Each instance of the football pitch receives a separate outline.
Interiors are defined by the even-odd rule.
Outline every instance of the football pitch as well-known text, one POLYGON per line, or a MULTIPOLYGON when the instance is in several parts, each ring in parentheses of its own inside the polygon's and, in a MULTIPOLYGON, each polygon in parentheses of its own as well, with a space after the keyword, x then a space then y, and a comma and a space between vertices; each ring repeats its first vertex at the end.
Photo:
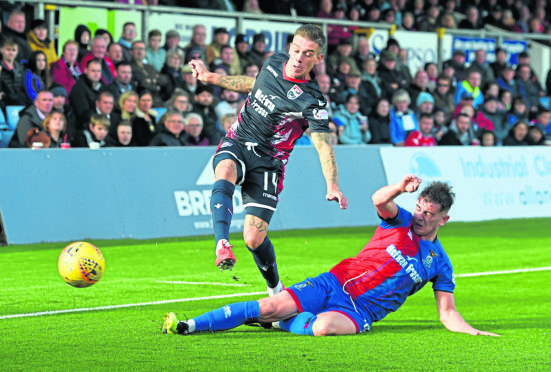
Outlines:
MULTIPOLYGON (((521 219, 470 223, 450 223, 440 230, 439 237, 453 264, 457 276, 455 296, 457 308, 466 320, 476 328, 500 334, 499 338, 457 334, 447 331, 439 321, 430 283, 421 291, 408 299, 402 308, 372 326, 372 332, 357 335, 321 338, 294 335, 281 331, 245 326, 229 331, 188 336, 162 335, 160 329, 164 312, 175 311, 181 318, 194 316, 229 303, 264 297, 265 285, 239 235, 232 236, 238 263, 232 272, 220 272, 214 265, 213 238, 209 237, 139 241, 89 241, 101 248, 106 260, 106 271, 101 281, 92 287, 77 289, 65 284, 57 272, 57 258, 66 243, 0 247, 0 371, 141 370, 153 371, 176 370, 212 371, 217 370, 289 370, 293 371, 344 370, 450 370, 549 371, 551 362, 551 219, 521 219)), ((370 238, 374 227, 272 232, 270 236, 276 248, 282 281, 288 285, 328 270, 342 259, 356 254, 370 238)))

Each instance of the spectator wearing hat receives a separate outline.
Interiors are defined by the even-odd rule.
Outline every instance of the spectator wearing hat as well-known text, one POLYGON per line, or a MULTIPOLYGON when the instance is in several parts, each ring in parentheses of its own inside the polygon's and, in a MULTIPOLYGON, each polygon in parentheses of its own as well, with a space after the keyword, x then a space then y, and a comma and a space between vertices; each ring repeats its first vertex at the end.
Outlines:
POLYGON ((420 92, 416 98, 415 103, 416 101, 415 113, 418 119, 420 116, 420 114, 427 114, 432 115, 432 114, 434 107, 434 99, 432 95, 430 93, 426 92, 420 92))
POLYGON ((200 115, 203 120, 203 133, 208 138, 211 145, 215 145, 216 140, 220 137, 217 134, 217 121, 218 119, 215 111, 214 96, 214 88, 210 85, 201 84, 196 87, 195 94, 195 103, 192 111, 200 115))
POLYGON ((466 53, 462 50, 457 49, 453 51, 451 59, 444 62, 444 68, 449 67, 453 68, 453 76, 455 81, 459 82, 466 79, 467 73, 467 69, 465 65, 466 57, 466 53))
POLYGON ((508 64, 505 68, 501 69, 501 72, 496 81, 500 89, 503 89, 511 92, 512 96, 514 97, 518 95, 518 89, 516 80, 514 79, 515 73, 513 67, 508 64))
POLYGON ((135 41, 132 45, 131 53, 132 59, 131 66, 133 79, 137 81, 137 87, 138 91, 145 89, 150 90, 153 100, 153 107, 160 107, 164 106, 164 101, 170 98, 167 89, 169 86, 167 76, 156 71, 154 67, 146 63, 145 62, 146 52, 145 43, 142 41, 135 41))
POLYGON ((481 86, 485 86, 487 84, 495 81, 493 70, 489 65, 486 58, 487 55, 485 49, 479 49, 475 51, 475 60, 471 62, 470 67, 469 65, 468 71, 479 71, 481 78, 481 86))
POLYGON ((57 111, 61 113, 65 116, 66 122, 66 128, 65 132, 67 132, 69 143, 73 137, 76 133, 74 112, 68 103, 67 100, 68 95, 66 89, 61 85, 54 83, 50 89, 53 96, 53 110, 57 111))
POLYGON ((435 106, 440 108, 444 111, 445 115, 445 121, 447 122, 450 120, 456 105, 455 105, 453 92, 452 89, 452 79, 445 75, 441 74, 437 79, 435 88, 432 93, 433 97, 435 101, 435 106))
POLYGON ((486 17, 484 17, 483 22, 484 25, 489 25, 500 28, 504 29, 505 27, 502 21, 503 14, 501 5, 499 4, 495 4, 495 5, 491 7, 486 17))
POLYGON ((162 34, 159 30, 155 29, 148 32, 148 41, 146 49, 146 56, 148 63, 154 67, 160 73, 166 60, 167 52, 165 49, 161 48, 162 34))
POLYGON ((18 46, 18 51, 17 55, 15 59, 18 63, 29 58, 32 51, 27 40, 27 36, 25 33, 26 24, 26 20, 25 13, 18 9, 13 9, 9 14, 7 18, 7 22, 2 30, 2 34, 5 39, 9 38, 13 39, 18 46))
POLYGON ((55 49, 54 44, 48 37, 48 32, 46 22, 43 20, 33 20, 30 26, 30 30, 27 35, 27 41, 32 51, 43 51, 47 58, 48 65, 57 61, 58 57, 55 49))
MULTIPOLYGON (((220 50, 221 46, 228 44, 229 40, 229 33, 227 29, 223 27, 218 28, 214 29, 212 42, 206 46, 206 51, 207 65, 212 64, 215 59, 219 59, 220 55, 220 50)), ((218 60, 215 64, 219 64, 218 60)))
POLYGON ((396 65, 396 60, 397 58, 395 53, 384 49, 379 56, 379 64, 377 68, 377 73, 380 79, 381 97, 383 97, 390 101, 397 90, 407 88, 407 80, 395 69, 396 65))
POLYGON ((352 47, 352 39, 341 39, 338 44, 335 50, 328 56, 326 60, 327 72, 329 75, 333 75, 336 73, 339 63, 343 60, 347 60, 352 67, 356 67, 356 61, 351 57, 352 47))
POLYGON ((370 83, 364 82, 361 80, 362 75, 360 71, 354 68, 346 75, 345 84, 343 84, 343 89, 340 91, 338 103, 345 103, 347 96, 351 94, 353 95, 357 95, 360 103, 359 110, 362 115, 366 116, 370 114, 377 100, 377 96, 373 87, 370 83))
POLYGON ((413 80, 411 74, 410 70, 407 64, 407 50, 401 48, 398 42, 395 38, 389 38, 387 41, 386 50, 393 52, 396 56, 396 64, 395 69, 400 75, 404 80, 402 84, 405 87, 409 86, 413 80))
POLYGON ((250 58, 252 62, 256 64, 260 68, 262 67, 266 54, 266 44, 265 37, 263 33, 258 33, 253 36, 252 47, 249 53, 250 58))
POLYGON ((170 30, 166 32, 165 37, 165 43, 162 48, 163 49, 167 52, 173 49, 177 49, 183 54, 181 55, 185 55, 185 53, 184 48, 181 48, 179 44, 180 44, 180 36, 177 30, 170 30))
POLYGON ((481 78, 479 72, 473 70, 468 73, 466 80, 461 81, 457 86, 454 100, 457 106, 462 99, 463 93, 467 92, 472 96, 473 100, 473 106, 475 109, 484 102, 484 98, 480 89, 481 78))
POLYGON ((198 24, 193 27, 191 40, 184 48, 184 55, 187 57, 190 52, 193 48, 196 50, 200 51, 200 57, 204 63, 207 63, 206 50, 207 45, 206 44, 206 28, 203 24, 198 24))
POLYGON ((505 137, 510 127, 507 120, 506 114, 507 113, 499 109, 499 101, 498 97, 494 96, 487 96, 480 110, 483 115, 493 123, 493 130, 499 144, 505 137))
POLYGON ((236 56, 239 60, 240 69, 241 69, 240 73, 244 73, 243 72, 244 67, 250 63, 251 61, 249 54, 249 38, 244 34, 237 34, 235 38, 235 48, 236 56))

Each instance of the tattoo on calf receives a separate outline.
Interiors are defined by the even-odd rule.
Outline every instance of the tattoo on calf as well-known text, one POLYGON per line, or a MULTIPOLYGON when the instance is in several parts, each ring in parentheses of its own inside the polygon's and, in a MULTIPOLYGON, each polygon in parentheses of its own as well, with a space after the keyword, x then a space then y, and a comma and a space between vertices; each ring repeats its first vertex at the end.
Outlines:
POLYGON ((267 228, 268 224, 264 221, 260 219, 254 218, 256 217, 251 217, 250 221, 249 222, 249 226, 252 226, 257 228, 258 232, 262 232, 267 230, 267 228))

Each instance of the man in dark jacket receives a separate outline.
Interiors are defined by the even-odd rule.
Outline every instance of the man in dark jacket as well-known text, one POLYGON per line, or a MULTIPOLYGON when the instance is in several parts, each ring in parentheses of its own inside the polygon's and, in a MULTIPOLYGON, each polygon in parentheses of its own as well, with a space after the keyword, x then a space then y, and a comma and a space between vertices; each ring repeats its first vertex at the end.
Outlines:
POLYGON ((182 114, 178 111, 170 111, 164 116, 165 120, 162 124, 160 132, 156 134, 150 142, 148 146, 185 146, 185 135, 184 128, 185 130, 184 121, 182 114))
POLYGON ((12 37, 19 47, 18 52, 16 59, 19 63, 23 60, 28 60, 32 52, 31 48, 27 41, 27 36, 25 32, 26 22, 25 13, 20 10, 14 9, 8 16, 7 22, 4 29, 2 30, 4 38, 12 37))
POLYGON ((1 50, 3 56, 3 60, 0 64, 0 107, 3 107, 13 105, 25 105, 24 76, 24 68, 20 63, 15 60, 18 53, 19 48, 15 40, 12 37, 4 39, 1 50))
POLYGON ((30 129, 37 128, 41 131, 44 131, 43 122, 46 117, 50 114, 53 108, 53 96, 51 92, 46 90, 43 90, 38 92, 33 104, 21 112, 19 121, 16 128, 16 131, 10 142, 9 147, 26 147, 25 140, 30 129))
POLYGON ((95 112, 95 104, 99 94, 101 91, 105 90, 105 86, 101 80, 102 66, 100 61, 94 59, 87 62, 85 70, 85 74, 81 74, 71 90, 69 97, 70 104, 75 113, 77 127, 87 126, 82 123, 88 123, 91 117, 95 112))

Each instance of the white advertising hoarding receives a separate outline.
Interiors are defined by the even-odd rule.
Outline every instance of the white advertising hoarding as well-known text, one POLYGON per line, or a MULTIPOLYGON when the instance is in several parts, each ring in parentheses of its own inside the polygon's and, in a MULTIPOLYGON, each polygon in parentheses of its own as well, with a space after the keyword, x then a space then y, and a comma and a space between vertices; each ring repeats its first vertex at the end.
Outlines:
MULTIPOLYGON (((381 148, 380 153, 387 178, 390 183, 398 182, 405 174, 414 174, 423 179, 423 186, 434 180, 450 182, 456 194, 456 201, 450 214, 455 221, 472 221, 510 218, 551 217, 551 148, 547 147, 490 148, 472 147, 453 147, 411 148, 381 148)), ((415 204, 418 193, 400 196, 397 202, 409 208, 415 204)))

